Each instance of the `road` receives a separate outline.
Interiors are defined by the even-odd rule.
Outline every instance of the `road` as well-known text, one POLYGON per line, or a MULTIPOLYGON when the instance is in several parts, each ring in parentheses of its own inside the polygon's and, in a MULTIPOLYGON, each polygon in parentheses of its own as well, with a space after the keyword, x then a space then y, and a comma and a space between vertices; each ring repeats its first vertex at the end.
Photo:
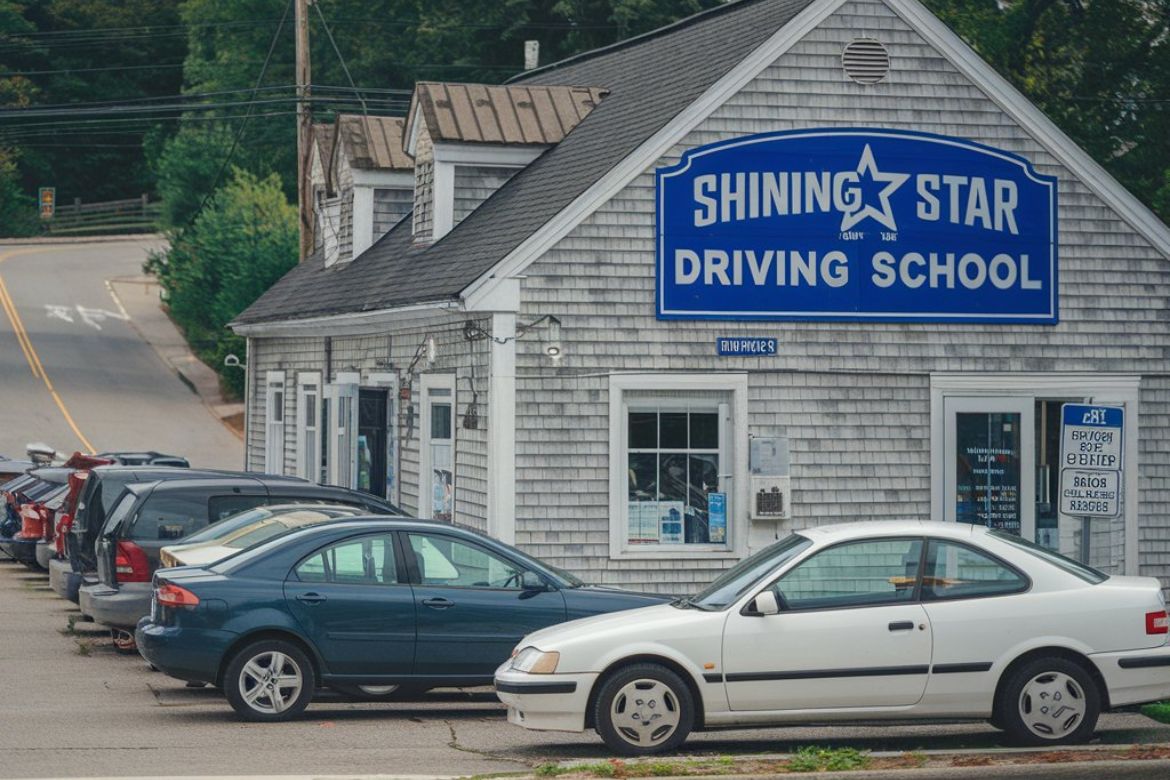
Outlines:
POLYGON ((139 276, 148 249, 158 246, 158 241, 136 240, 122 242, 21 246, 0 244, 0 398, 0 454, 23 459, 27 442, 43 441, 64 452, 84 450, 152 449, 187 456, 196 467, 240 468, 243 443, 214 417, 200 399, 183 384, 133 326, 106 284, 112 278, 139 276))
MULTIPOLYGON (((548 761, 594 761, 609 757, 595 734, 533 733, 511 726, 489 689, 437 691, 397 704, 352 704, 322 693, 299 720, 282 724, 249 724, 238 721, 221 694, 210 688, 194 689, 150 669, 140 657, 120 657, 94 625, 68 623, 76 609, 50 592, 44 577, 9 561, 0 563, 0 777, 107 777, 201 775, 465 775, 524 771, 548 761)), ((954 750, 998 746, 1001 734, 985 724, 917 725, 913 726, 788 728, 692 734, 683 752, 690 755, 788 752, 805 745, 848 746, 874 751, 954 750)), ((1099 722, 1099 742, 1115 744, 1170 742, 1170 728, 1136 714, 1108 714, 1099 722)), ((1141 774, 1141 766, 1126 777, 1166 777, 1141 774)))

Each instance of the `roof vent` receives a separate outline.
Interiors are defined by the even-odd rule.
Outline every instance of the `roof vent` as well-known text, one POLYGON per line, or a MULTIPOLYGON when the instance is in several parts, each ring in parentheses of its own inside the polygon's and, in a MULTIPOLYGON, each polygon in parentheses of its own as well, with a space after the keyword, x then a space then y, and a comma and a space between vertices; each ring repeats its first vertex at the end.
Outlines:
POLYGON ((885 79, 890 69, 890 56, 883 44, 874 38, 857 38, 846 45, 842 55, 842 65, 847 76, 857 83, 866 85, 875 84, 885 79))

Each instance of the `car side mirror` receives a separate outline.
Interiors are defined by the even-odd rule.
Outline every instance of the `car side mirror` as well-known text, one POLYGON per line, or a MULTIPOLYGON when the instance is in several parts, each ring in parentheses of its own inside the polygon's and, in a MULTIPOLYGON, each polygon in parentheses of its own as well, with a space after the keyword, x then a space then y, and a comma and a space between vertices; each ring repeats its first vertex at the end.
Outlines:
POLYGON ((753 613, 762 616, 774 615, 780 613, 780 606, 774 591, 768 589, 758 594, 753 601, 753 613))
POLYGON ((535 572, 531 571, 524 571, 521 577, 521 586, 523 590, 530 591, 546 591, 550 589, 548 583, 542 576, 535 572))

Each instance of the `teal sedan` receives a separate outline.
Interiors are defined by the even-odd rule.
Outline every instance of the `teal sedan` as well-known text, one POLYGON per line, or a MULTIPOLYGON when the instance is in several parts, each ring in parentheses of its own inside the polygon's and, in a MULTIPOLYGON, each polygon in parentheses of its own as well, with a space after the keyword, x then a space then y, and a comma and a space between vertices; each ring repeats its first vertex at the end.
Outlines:
POLYGON ((139 622, 135 635, 142 656, 164 673, 185 681, 209 683, 221 688, 234 710, 247 721, 278 721, 293 718, 306 708, 320 684, 363 700, 387 700, 435 687, 490 685, 495 671, 525 634, 568 620, 661 603, 669 597, 587 585, 574 577, 487 536, 453 525, 407 519, 343 519, 291 532, 208 566, 161 569, 154 576, 151 614, 139 622))

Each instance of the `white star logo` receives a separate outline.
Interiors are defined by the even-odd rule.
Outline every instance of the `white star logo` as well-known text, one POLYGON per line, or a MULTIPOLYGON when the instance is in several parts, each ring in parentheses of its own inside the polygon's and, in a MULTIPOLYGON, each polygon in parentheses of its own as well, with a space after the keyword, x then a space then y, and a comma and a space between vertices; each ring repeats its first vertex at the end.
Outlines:
POLYGON ((887 184, 878 195, 881 205, 880 210, 869 204, 865 204, 843 216, 840 229, 844 232, 866 218, 871 217, 891 230, 898 230, 889 201, 890 196, 909 178, 909 174, 891 173, 879 173, 869 144, 864 147, 857 169, 860 178, 867 177, 875 182, 883 182, 887 184))

